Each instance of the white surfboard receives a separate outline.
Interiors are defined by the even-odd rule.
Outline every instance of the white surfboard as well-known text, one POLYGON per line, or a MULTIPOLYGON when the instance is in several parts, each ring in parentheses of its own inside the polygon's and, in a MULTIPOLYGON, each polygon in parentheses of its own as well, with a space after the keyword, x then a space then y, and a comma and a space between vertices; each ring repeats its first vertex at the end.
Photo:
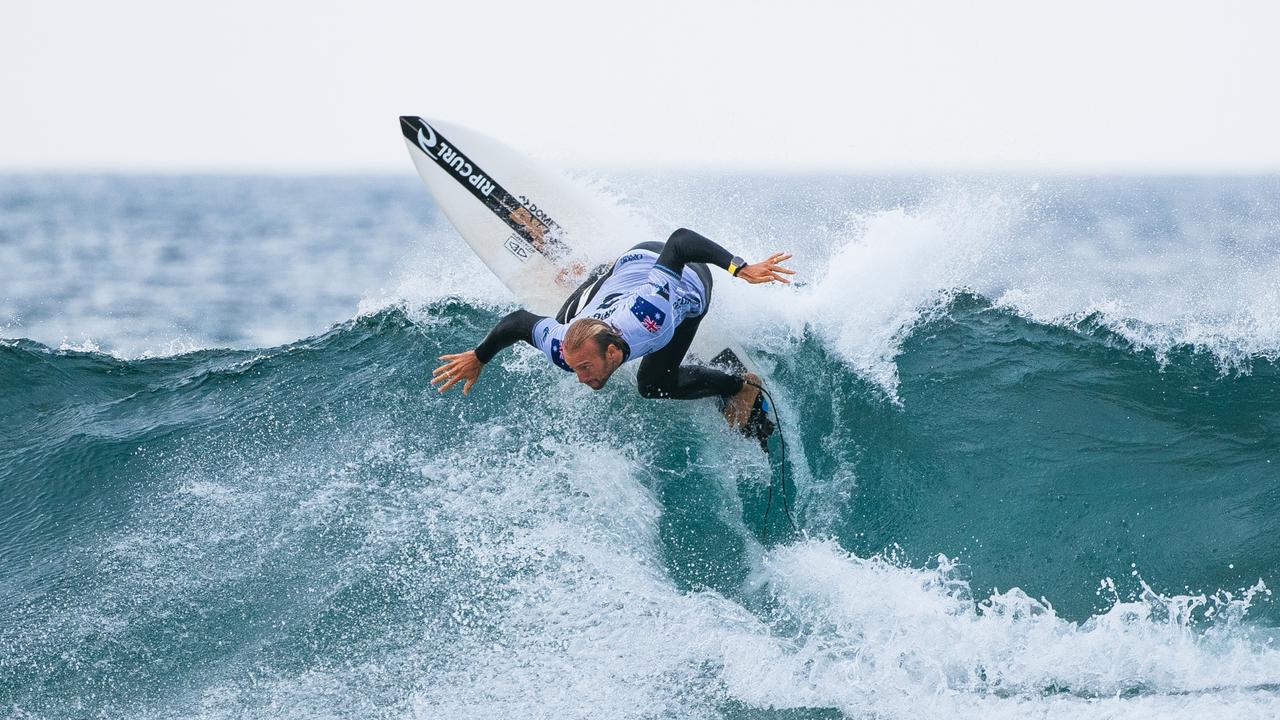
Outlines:
MULTIPOLYGON (((401 128, 413 162, 435 201, 475 253, 532 313, 552 316, 595 267, 612 262, 639 242, 667 239, 649 236, 615 208, 604 205, 561 174, 480 133, 453 124, 411 116, 400 117, 401 128)), ((746 352, 717 328, 713 318, 718 305, 713 300, 708 321, 702 323, 690 351, 691 360, 736 366, 761 374, 746 352)), ((721 282, 730 278, 726 275, 715 279, 721 282)))

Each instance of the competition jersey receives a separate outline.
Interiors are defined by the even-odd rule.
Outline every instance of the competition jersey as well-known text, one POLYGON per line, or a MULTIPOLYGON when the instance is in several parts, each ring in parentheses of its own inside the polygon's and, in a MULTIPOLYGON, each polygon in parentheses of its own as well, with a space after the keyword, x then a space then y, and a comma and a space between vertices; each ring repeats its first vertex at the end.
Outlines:
POLYGON ((615 263, 611 274, 603 283, 589 303, 566 324, 558 323, 554 317, 545 318, 534 325, 532 343, 560 368, 573 372, 563 359, 561 349, 563 338, 573 320, 590 317, 604 320, 615 327, 630 347, 630 353, 624 361, 635 359, 664 347, 672 338, 677 325, 685 318, 700 316, 706 305, 706 290, 702 281, 690 266, 686 265, 681 276, 656 263, 657 253, 636 248, 621 257, 615 263))

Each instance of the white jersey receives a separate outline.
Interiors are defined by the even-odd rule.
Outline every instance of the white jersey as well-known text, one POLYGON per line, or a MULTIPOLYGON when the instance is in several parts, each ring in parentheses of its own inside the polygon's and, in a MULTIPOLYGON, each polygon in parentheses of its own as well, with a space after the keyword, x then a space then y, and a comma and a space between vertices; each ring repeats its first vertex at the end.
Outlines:
MULTIPOLYGON (((688 264, 684 267, 682 276, 677 277, 674 272, 656 263, 657 253, 647 250, 635 249, 620 257, 615 263, 611 274, 603 283, 589 303, 569 321, 590 317, 604 320, 616 328, 629 346, 630 352, 624 361, 635 359, 658 350, 670 342, 677 326, 687 317, 697 317, 705 311, 707 292, 701 279, 688 264)), ((573 372, 562 358, 561 345, 570 324, 562 324, 551 316, 540 321, 534 326, 532 342, 556 365, 567 371, 573 372)))

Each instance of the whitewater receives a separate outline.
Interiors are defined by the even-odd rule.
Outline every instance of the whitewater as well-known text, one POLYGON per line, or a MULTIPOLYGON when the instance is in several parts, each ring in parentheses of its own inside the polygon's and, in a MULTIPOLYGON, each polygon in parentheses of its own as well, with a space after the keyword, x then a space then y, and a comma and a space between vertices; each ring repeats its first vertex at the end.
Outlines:
POLYGON ((439 355, 473 347, 514 300, 472 255, 413 177, 0 176, 0 716, 19 718, 601 718, 1171 718, 1280 716, 1280 613, 1271 596, 1280 574, 1280 178, 883 177, 584 174, 577 184, 658 239, 685 225, 750 258, 780 249, 795 253, 797 287, 753 287, 718 279, 710 319, 738 335, 769 375, 788 441, 794 532, 769 496, 772 466, 751 442, 728 431, 711 403, 644 401, 626 381, 594 394, 523 345, 495 359, 469 397, 436 394, 427 381, 439 355))

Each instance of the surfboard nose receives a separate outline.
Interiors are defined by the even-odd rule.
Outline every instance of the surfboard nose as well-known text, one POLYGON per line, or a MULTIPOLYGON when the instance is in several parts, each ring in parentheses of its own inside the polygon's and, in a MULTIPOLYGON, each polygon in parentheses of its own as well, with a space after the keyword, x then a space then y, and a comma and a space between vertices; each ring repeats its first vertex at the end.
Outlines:
POLYGON ((399 116, 403 136, 418 145, 423 152, 430 152, 436 143, 436 134, 429 124, 420 116, 399 116))

